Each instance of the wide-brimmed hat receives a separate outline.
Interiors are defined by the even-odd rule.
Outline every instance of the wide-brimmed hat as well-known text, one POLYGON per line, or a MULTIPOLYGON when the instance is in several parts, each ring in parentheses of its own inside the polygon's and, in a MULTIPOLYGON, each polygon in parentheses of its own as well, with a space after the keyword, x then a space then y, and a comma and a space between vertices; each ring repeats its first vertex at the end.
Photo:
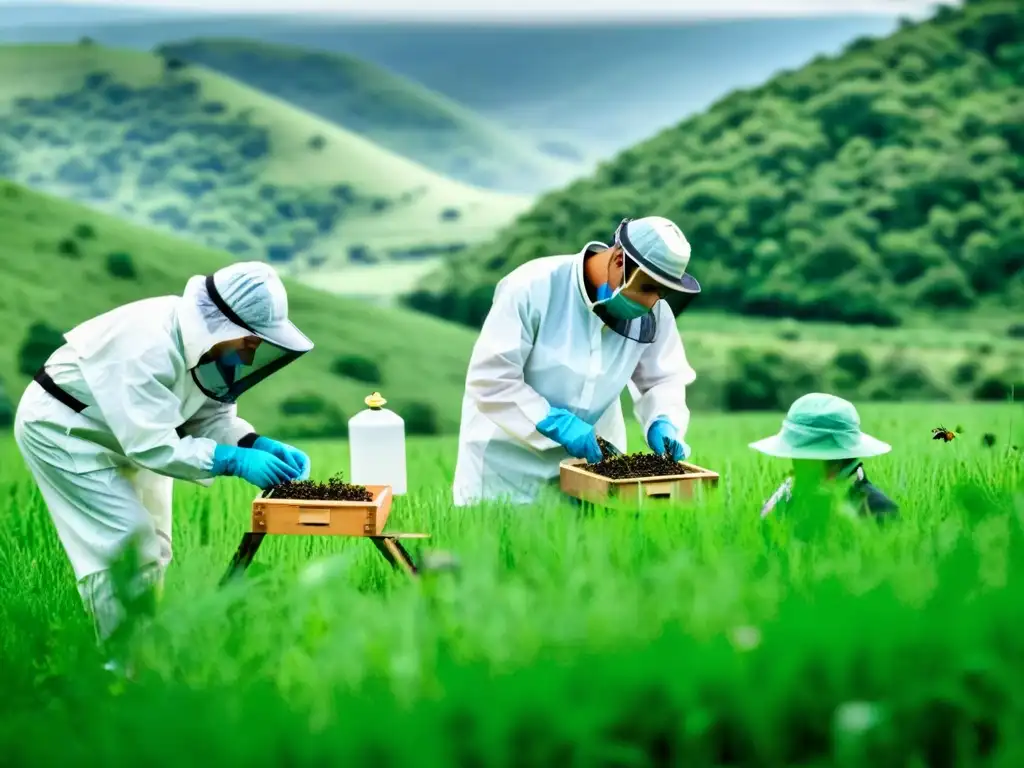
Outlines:
POLYGON ((779 458, 823 460, 836 460, 873 457, 890 452, 891 446, 861 431, 859 415, 852 403, 832 395, 821 393, 810 393, 799 398, 792 404, 777 434, 749 444, 751 448, 767 455, 779 458))
POLYGON ((638 266, 660 284, 677 293, 695 295, 701 292, 699 282, 687 272, 691 254, 691 246, 679 227, 669 219, 658 216, 651 216, 639 219, 623 219, 615 233, 615 241, 638 266))

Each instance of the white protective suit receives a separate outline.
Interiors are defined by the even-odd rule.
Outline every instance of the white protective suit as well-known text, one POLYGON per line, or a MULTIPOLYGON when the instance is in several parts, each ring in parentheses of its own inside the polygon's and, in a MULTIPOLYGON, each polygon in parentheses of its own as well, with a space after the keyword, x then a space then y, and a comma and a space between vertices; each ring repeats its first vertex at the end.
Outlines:
POLYGON ((584 256, 608 248, 601 242, 589 242, 580 253, 539 258, 521 265, 498 283, 491 308, 472 353, 467 374, 453 492, 457 507, 488 499, 524 503, 536 500, 539 490, 559 476, 559 463, 570 455, 561 445, 538 432, 537 427, 553 406, 564 408, 594 426, 597 434, 627 453, 626 430, 619 398, 626 387, 634 400, 634 413, 646 433, 657 416, 668 417, 684 437, 690 420, 684 389, 697 378, 687 360, 672 310, 662 300, 655 305, 657 333, 653 343, 639 343, 615 333, 593 311, 584 280, 584 256))
POLYGON ((238 381, 237 394, 312 348, 312 343, 287 319, 288 303, 284 286, 270 265, 253 262, 232 265, 213 274, 214 295, 208 291, 210 277, 196 276, 187 283, 183 296, 156 297, 127 304, 87 321, 65 334, 66 343, 52 354, 44 368, 52 383, 76 401, 71 407, 42 386, 39 377, 29 385, 19 404, 15 421, 15 438, 48 508, 77 579, 82 598, 96 619, 101 638, 117 623, 117 607, 110 605, 109 563, 120 554, 129 539, 137 537, 140 549, 140 591, 148 584, 161 584, 163 572, 172 558, 171 511, 174 478, 210 486, 216 444, 238 445, 245 436, 255 436, 254 426, 238 416, 235 403, 214 400, 197 384, 200 358, 217 343, 256 334, 263 340, 247 379, 238 381), (234 321, 222 312, 224 302, 234 321))

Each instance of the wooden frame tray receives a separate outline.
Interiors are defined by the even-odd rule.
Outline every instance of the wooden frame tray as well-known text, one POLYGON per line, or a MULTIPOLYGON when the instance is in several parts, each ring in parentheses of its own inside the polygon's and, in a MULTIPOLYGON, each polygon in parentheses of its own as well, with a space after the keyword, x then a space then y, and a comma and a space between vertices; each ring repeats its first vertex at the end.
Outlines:
POLYGON ((580 500, 592 502, 645 500, 650 498, 659 499, 693 499, 697 485, 717 486, 720 474, 694 464, 681 462, 692 474, 688 474, 635 478, 612 479, 585 470, 586 460, 571 458, 560 462, 560 487, 563 493, 580 500))
POLYGON ((243 533, 241 541, 220 583, 226 585, 242 575, 248 569, 267 534, 290 535, 335 535, 368 538, 389 564, 414 578, 419 574, 418 568, 402 544, 402 540, 429 538, 429 534, 415 533, 384 532, 391 508, 393 497, 391 485, 366 485, 373 501, 336 501, 293 499, 258 496, 252 503, 250 530, 243 533))
POLYGON ((368 536, 381 536, 390 513, 393 497, 390 485, 367 485, 367 489, 373 497, 373 501, 336 501, 257 497, 252 503, 252 532, 275 534, 368 536))

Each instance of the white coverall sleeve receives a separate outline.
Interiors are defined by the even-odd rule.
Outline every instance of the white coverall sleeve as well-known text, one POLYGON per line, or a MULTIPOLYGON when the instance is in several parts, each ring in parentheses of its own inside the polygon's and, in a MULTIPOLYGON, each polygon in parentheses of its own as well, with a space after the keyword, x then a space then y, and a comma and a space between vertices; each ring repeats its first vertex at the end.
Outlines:
POLYGON ((535 338, 535 326, 531 319, 529 287, 504 278, 496 287, 492 306, 484 322, 469 363, 466 384, 466 394, 474 400, 479 411, 506 432, 538 450, 557 448, 558 444, 537 431, 536 425, 548 415, 550 408, 548 401, 524 381, 524 365, 535 338))
POLYGON ((695 381, 696 374, 686 358, 684 348, 671 311, 663 307, 662 315, 658 318, 659 328, 656 339, 648 347, 639 360, 631 379, 636 389, 634 396, 634 412, 643 429, 645 440, 652 423, 660 417, 668 419, 679 431, 680 439, 684 438, 688 428, 690 414, 686 401, 686 387, 695 381))
POLYGON ((126 457, 155 473, 183 480, 196 481, 212 478, 213 455, 217 443, 210 438, 178 437, 176 430, 179 425, 181 401, 160 379, 174 376, 174 371, 168 371, 168 357, 164 349, 138 349, 134 354, 119 350, 105 350, 109 353, 80 361, 80 368, 106 424, 120 444, 126 457))
POLYGON ((188 436, 208 438, 218 443, 234 446, 245 436, 257 432, 252 424, 238 416, 236 404, 228 404, 208 399, 195 414, 181 427, 181 431, 188 436))

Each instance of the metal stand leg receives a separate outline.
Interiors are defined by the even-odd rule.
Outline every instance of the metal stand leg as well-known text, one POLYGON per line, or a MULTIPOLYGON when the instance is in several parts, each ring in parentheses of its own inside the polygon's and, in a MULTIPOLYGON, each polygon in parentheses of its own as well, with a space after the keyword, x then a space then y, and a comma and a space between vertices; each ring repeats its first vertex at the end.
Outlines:
POLYGON ((397 538, 385 536, 373 536, 372 540, 377 549, 392 567, 400 568, 411 576, 418 575, 418 570, 408 552, 397 538))
MULTIPOLYGON (((220 581, 220 587, 243 575, 251 564, 266 534, 257 532, 245 532, 227 570, 220 581)), ((392 567, 402 570, 410 577, 418 576, 419 571, 411 556, 396 536, 379 535, 369 537, 377 549, 392 567)))
POLYGON ((252 562, 266 534, 255 532, 246 532, 242 537, 241 541, 226 572, 219 583, 223 586, 235 578, 242 575, 252 562))

